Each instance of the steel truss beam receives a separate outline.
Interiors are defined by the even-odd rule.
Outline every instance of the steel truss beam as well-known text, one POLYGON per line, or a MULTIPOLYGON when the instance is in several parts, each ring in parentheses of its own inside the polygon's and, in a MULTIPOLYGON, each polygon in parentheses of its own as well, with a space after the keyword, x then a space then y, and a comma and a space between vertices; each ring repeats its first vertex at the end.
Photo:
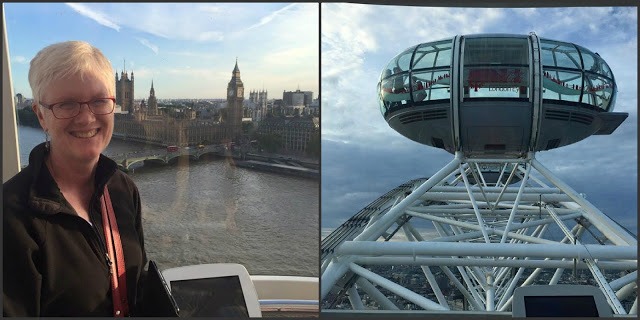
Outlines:
POLYGON ((409 304, 429 310, 509 311, 515 287, 534 284, 587 283, 586 274, 602 290, 615 314, 637 313, 637 240, 538 162, 532 152, 519 159, 467 159, 458 151, 454 159, 429 179, 412 181, 389 192, 365 208, 340 229, 323 240, 321 295, 325 306, 328 299, 343 299, 355 309, 372 308, 365 301, 376 301, 378 306, 385 309, 399 309, 409 304), (406 282, 407 270, 413 270, 412 282, 421 275, 419 283, 429 289, 427 295, 415 293, 419 287, 406 282), (496 181, 488 180, 481 169, 499 166, 500 176, 496 181), (388 265, 400 270, 394 277, 399 283, 392 281, 388 265), (466 308, 455 302, 456 294, 464 299, 466 308), (378 287, 392 293, 394 298, 385 296, 378 287))

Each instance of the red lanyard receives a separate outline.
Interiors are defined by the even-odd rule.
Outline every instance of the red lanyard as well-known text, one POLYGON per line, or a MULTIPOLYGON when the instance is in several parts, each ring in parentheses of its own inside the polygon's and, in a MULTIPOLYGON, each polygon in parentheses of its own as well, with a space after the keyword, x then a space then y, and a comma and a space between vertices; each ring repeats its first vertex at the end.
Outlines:
POLYGON ((114 317, 123 317, 129 315, 129 310, 127 298, 125 261, 119 231, 107 186, 105 186, 101 202, 103 226, 106 240, 108 259, 111 277, 111 283, 113 303, 114 317), (117 262, 114 265, 113 261, 117 262))

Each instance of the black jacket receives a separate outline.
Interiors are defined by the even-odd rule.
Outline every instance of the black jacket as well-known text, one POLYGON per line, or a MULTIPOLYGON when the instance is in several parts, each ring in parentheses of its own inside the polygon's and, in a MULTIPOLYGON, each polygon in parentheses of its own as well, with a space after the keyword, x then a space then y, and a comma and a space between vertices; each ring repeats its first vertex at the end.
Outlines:
POLYGON ((99 199, 105 184, 107 184, 121 237, 127 272, 127 295, 131 312, 135 314, 136 302, 141 300, 141 287, 146 262, 141 219, 141 205, 138 189, 130 178, 119 170, 115 162, 101 154, 95 174, 96 193, 92 197, 89 215, 92 225, 81 218, 64 198, 44 162, 47 151, 43 143, 32 149, 29 159, 29 165, 3 185, 3 312, 5 316, 113 316, 109 267, 106 260, 106 251, 99 199))

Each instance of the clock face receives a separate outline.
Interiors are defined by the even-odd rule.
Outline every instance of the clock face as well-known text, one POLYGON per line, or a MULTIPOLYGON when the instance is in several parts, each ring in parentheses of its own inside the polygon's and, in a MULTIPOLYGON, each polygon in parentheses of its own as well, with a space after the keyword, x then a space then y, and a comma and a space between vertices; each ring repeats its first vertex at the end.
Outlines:
POLYGON ((234 92, 233 88, 229 88, 228 92, 228 96, 232 97, 234 94, 234 92))
POLYGON ((238 97, 243 97, 243 88, 239 88, 238 91, 238 97))

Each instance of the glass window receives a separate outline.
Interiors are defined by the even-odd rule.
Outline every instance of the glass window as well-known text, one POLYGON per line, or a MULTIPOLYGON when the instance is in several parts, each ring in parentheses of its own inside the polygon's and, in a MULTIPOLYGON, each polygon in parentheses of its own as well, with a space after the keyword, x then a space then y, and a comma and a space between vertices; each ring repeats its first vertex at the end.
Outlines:
POLYGON ((528 40, 524 38, 465 38, 464 57, 464 66, 481 65, 528 65, 528 40))
POLYGON ((582 69, 580 61, 580 58, 576 49, 572 44, 548 40, 541 39, 541 53, 543 66, 553 66, 577 69, 582 69))
POLYGON ((612 79, 614 78, 611 70, 608 66, 604 60, 601 60, 601 67, 603 72, 601 73, 608 77, 612 79))
POLYGON ((392 59, 390 63, 388 64, 386 69, 391 70, 393 74, 395 74, 401 71, 405 71, 409 70, 411 58, 414 50, 417 46, 412 46, 392 59))
POLYGON ((582 57, 584 66, 584 70, 590 71, 596 73, 599 71, 598 65, 597 63, 597 59, 594 54, 589 51, 585 50, 584 48, 580 48, 580 52, 582 57))
POLYGON ((412 82, 413 98, 414 102, 434 100, 445 99, 450 99, 450 70, 442 70, 440 71, 434 71, 414 72, 412 78, 412 82))
POLYGON ((463 88, 465 98, 529 98, 529 59, 528 40, 524 38, 472 38, 465 40, 464 55, 463 88))
POLYGON ((387 104, 384 98, 385 94, 381 89, 381 83, 378 84, 379 100, 379 106, 381 114, 384 116, 387 110, 387 104))
POLYGON ((528 98, 529 94, 528 90, 529 78, 529 71, 528 67, 499 67, 465 67, 463 74, 463 87, 465 97, 469 98, 492 97, 528 98))
POLYGON ((611 102, 614 90, 614 83, 608 79, 603 77, 587 73, 585 75, 585 85, 583 89, 584 98, 583 99, 583 103, 587 103, 601 108, 607 110, 611 102))
POLYGON ((435 47, 439 49, 439 53, 438 56, 436 60, 435 66, 438 67, 446 66, 450 66, 452 62, 452 50, 451 52, 452 44, 452 40, 447 41, 440 44, 435 47))
POLYGON ((580 96, 582 92, 582 72, 573 72, 561 70, 555 70, 548 68, 543 68, 543 99, 550 99, 568 101, 579 102, 580 96))
POLYGON ((595 54, 589 50, 580 46, 578 46, 584 62, 584 70, 586 71, 600 74, 610 78, 613 78, 611 71, 603 59, 599 55, 595 54))
POLYGON ((404 72, 383 80, 380 82, 379 89, 380 108, 383 115, 387 112, 392 112, 409 105, 410 99, 409 86, 408 73, 404 72))
POLYGON ((514 67, 508 68, 494 68, 479 67, 475 68, 465 68, 463 76, 464 77, 463 88, 465 98, 529 98, 528 84, 529 80, 529 69, 524 67, 518 68, 514 67))
POLYGON ((426 43, 419 46, 416 51, 413 62, 412 70, 418 69, 438 67, 446 66, 450 66, 451 62, 451 52, 452 40, 443 41, 434 43, 426 43))

